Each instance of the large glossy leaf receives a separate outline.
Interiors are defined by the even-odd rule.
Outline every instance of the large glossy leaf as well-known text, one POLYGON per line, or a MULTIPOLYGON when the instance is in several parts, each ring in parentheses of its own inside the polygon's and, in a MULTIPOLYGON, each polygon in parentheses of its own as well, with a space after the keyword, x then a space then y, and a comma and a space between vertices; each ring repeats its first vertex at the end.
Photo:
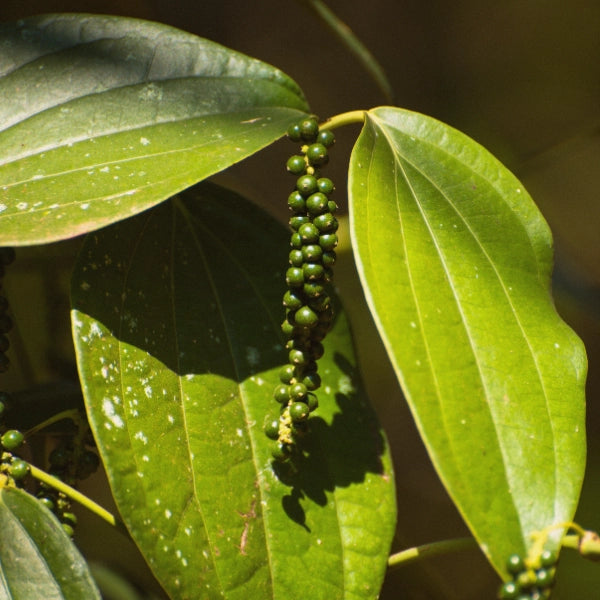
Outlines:
POLYGON ((89 415, 119 509, 132 534, 162 584, 176 598, 304 599, 375 598, 381 583, 395 523, 394 488, 387 447, 360 385, 347 324, 342 312, 325 344, 326 356, 319 362, 324 385, 318 392, 320 403, 296 471, 273 468, 271 457, 272 442, 262 433, 265 420, 280 409, 271 397, 285 356, 280 331, 288 239, 286 230, 255 207, 228 192, 203 184, 148 212, 88 236, 73 278, 73 323, 79 365, 89 415))
POLYGON ((11 487, 2 487, 0 491, 0 528, 2 539, 0 546, 0 599, 5 600, 31 600, 43 598, 49 600, 100 600, 100 596, 90 574, 86 563, 55 517, 33 497, 24 491, 11 487))
POLYGON ((214 43, 164 25, 129 18, 86 15, 51 15, 0 25, 0 244, 20 245, 52 241, 90 231, 153 206, 190 185, 243 159, 280 137, 307 107, 299 87, 279 70, 214 43))
MULTIPOLYGON (((504 561, 510 552, 524 553, 536 530, 572 519, 578 499, 585 463, 584 388, 586 361, 582 343, 555 312, 549 291, 552 260, 551 236, 547 225, 521 184, 488 152, 460 132, 430 118, 394 107, 370 110, 351 159, 350 178, 352 242, 367 300, 435 467, 452 498, 484 550, 500 573, 505 574, 504 561)), ((556 530, 549 544, 555 547, 562 531, 556 530)))

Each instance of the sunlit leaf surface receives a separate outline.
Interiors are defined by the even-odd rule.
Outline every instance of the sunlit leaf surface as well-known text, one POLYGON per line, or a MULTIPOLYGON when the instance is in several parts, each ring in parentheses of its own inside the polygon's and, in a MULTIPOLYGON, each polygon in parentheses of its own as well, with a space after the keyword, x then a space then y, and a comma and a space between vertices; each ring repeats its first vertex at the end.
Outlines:
MULTIPOLYGON (((552 262, 552 240, 547 225, 521 184, 487 151, 456 130, 423 115, 392 108, 370 110, 351 159, 349 188, 353 246, 367 300, 435 467, 467 523, 498 571, 505 576, 505 559, 512 551, 524 554, 537 530, 572 519, 577 504, 585 464, 584 388, 586 361, 582 343, 556 314, 549 291, 552 262)), ((548 545, 555 548, 562 530, 556 529, 548 545)))

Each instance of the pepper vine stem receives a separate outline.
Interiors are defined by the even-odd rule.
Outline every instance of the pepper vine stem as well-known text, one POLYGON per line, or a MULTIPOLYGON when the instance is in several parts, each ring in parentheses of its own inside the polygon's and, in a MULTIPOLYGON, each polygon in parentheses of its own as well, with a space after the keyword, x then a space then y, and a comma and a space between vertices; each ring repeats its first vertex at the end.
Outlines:
POLYGON ((331 130, 347 125, 354 124, 360 124, 364 123, 366 112, 366 110, 355 110, 337 115, 320 124, 320 129, 331 130))
POLYGON ((123 522, 116 518, 113 514, 74 488, 57 478, 51 475, 29 463, 30 473, 33 477, 57 490, 65 494, 66 496, 82 505, 111 525, 115 527, 129 537, 129 534, 123 522))
MULTIPOLYGON (((399 568, 420 560, 456 552, 477 549, 478 545, 474 538, 455 538, 457 539, 444 540, 413 547, 391 555, 388 559, 388 568, 399 568)), ((564 536, 561 543, 561 547, 576 550, 582 557, 594 560, 600 560, 600 536, 594 532, 585 530, 575 524, 567 524, 577 532, 564 536)))

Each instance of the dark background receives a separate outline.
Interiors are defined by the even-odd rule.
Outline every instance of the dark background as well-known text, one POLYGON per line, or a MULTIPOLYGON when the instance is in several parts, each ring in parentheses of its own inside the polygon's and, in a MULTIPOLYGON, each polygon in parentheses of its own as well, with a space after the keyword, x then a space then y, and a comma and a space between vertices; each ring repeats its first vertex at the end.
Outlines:
MULTIPOLYGON (((556 240, 555 294, 558 310, 585 341, 591 366, 588 384, 589 465, 577 521, 587 528, 599 530, 600 420, 599 392, 600 386, 600 201, 600 3, 596 0, 417 1, 413 0, 330 0, 327 5, 345 21, 380 61, 395 88, 395 105, 429 114, 467 133, 496 154, 523 181, 549 222, 556 240)), ((23 1, 6 0, 0 4, 1 22, 46 12, 89 12, 133 16, 164 22, 216 41, 281 68, 302 86, 315 113, 323 119, 339 113, 388 103, 359 64, 300 2, 289 0, 195 0, 139 0, 23 1)), ((392 444, 397 479, 399 519, 394 551, 431 541, 468 534, 436 476, 419 439, 363 302, 350 255, 345 254, 335 277, 351 314, 369 391, 392 444)), ((19 349, 30 355, 27 365, 11 375, 15 387, 23 380, 50 381, 73 358, 68 340, 61 339, 60 328, 68 333, 68 274, 72 243, 57 244, 50 252, 32 250, 24 255, 30 270, 10 285, 40 298, 35 314, 16 315, 19 323, 53 336, 51 340, 32 337, 32 346, 19 349)), ((389 574, 381 597, 385 599, 481 600, 494 597, 498 579, 477 550, 405 567, 389 574)), ((284 171, 269 173, 265 167, 283 160, 290 150, 284 141, 233 168, 221 179, 286 220, 285 199, 289 182, 284 171)), ((97 520, 83 518, 76 539, 88 557, 111 565, 137 584, 154 590, 134 549, 97 520)), ((564 551, 555 598, 574 600, 600 597, 600 567, 564 551)), ((339 190, 344 189, 345 169, 357 127, 340 132, 329 171, 339 190)), ((100 476, 93 494, 107 493, 100 476)))

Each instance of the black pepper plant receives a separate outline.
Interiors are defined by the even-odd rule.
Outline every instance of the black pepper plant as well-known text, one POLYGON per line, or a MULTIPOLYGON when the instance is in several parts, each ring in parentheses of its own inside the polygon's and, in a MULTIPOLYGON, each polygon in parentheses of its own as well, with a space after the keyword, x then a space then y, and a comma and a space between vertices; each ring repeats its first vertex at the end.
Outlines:
MULTIPOLYGON (((0 25, 0 267, 13 262, 13 248, 49 244, 77 237, 80 242, 71 277, 71 322, 81 393, 66 397, 54 413, 46 402, 27 403, 27 389, 1 394, 0 596, 20 599, 101 597, 70 536, 77 535, 74 506, 81 504, 131 536, 169 598, 317 599, 378 597, 386 570, 420 556, 464 546, 464 539, 404 551, 392 546, 396 517, 394 475, 384 431, 366 397, 353 348, 348 321, 332 282, 340 226, 346 230, 367 303, 434 467, 474 538, 468 543, 482 552, 498 574, 498 598, 550 598, 561 547, 572 546, 587 555, 598 555, 598 539, 573 523, 585 464, 584 387, 587 363, 582 343, 557 314, 548 291, 552 264, 552 238, 547 224, 520 182, 486 150, 457 130, 423 114, 388 106, 317 118, 299 87, 282 71, 209 41, 157 23, 110 16, 48 15, 0 25), (271 168, 290 172, 287 228, 261 207, 208 179, 287 135, 296 149, 271 168), (350 158, 347 194, 326 175, 337 129, 350 125, 361 127, 350 158), (111 515, 77 488, 102 462, 120 515, 111 515), (28 533, 12 545, 3 540, 16 530, 28 533), (17 564, 34 565, 26 578, 17 564), (42 440, 46 454, 33 451, 42 440)), ((0 297, 0 372, 9 367, 11 315, 5 294, 0 297)), ((323 14, 381 80, 382 75, 362 46, 327 12, 323 14)), ((23 301, 18 288, 7 288, 11 304, 23 301)))

